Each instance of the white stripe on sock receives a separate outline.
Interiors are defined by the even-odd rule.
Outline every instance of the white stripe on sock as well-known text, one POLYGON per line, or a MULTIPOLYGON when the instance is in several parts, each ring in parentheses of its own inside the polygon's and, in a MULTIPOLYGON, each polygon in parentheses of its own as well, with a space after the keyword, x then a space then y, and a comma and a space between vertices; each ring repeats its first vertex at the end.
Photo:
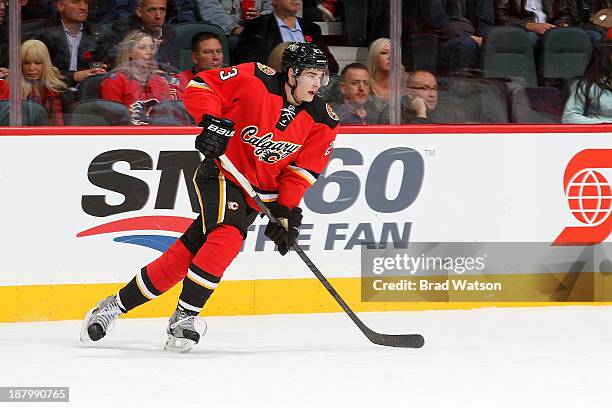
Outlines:
POLYGON ((201 313, 202 308, 199 308, 191 305, 179 299, 178 303, 179 305, 180 306, 185 309, 188 310, 199 313, 200 311, 201 313))
POLYGON ((123 310, 127 310, 121 301, 119 293, 119 291, 116 295, 116 300, 119 306, 122 310, 123 312, 123 310))
POLYGON ((190 269, 189 268, 187 276, 193 281, 201 286, 202 286, 208 289, 213 290, 217 288, 218 284, 218 283, 211 282, 198 275, 190 269))
POLYGON ((137 275, 136 275, 138 287, 139 287, 144 296, 151 300, 157 297, 158 296, 154 294, 149 291, 149 290, 146 286, 141 275, 142 271, 143 270, 139 271, 137 275))

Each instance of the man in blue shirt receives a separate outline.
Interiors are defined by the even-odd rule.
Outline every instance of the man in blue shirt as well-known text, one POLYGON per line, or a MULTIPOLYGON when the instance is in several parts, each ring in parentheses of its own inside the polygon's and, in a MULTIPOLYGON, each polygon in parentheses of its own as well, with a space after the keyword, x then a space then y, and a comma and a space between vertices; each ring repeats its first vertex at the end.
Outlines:
POLYGON ((329 72, 335 75, 338 71, 338 64, 324 42, 320 27, 316 24, 297 17, 297 13, 301 8, 302 0, 272 0, 274 12, 254 19, 245 21, 245 28, 240 39, 234 62, 235 64, 244 62, 257 61, 265 64, 272 49, 281 42, 295 41, 300 42, 311 42, 317 45, 327 56, 329 63, 329 72))

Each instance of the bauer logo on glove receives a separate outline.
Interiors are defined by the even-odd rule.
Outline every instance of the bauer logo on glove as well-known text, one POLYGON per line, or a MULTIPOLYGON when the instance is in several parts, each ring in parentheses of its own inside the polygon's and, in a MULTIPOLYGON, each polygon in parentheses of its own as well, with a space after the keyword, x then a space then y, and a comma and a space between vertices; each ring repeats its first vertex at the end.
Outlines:
POLYGON ((217 118, 210 115, 204 115, 202 121, 199 125, 203 127, 201 134, 195 139, 195 148, 199 151, 208 159, 215 159, 224 154, 231 138, 235 134, 234 123, 230 120, 217 118))
POLYGON ((222 128, 216 125, 211 123, 212 124, 208 125, 207 129, 211 131, 227 137, 232 137, 235 133, 235 131, 226 128, 222 128))

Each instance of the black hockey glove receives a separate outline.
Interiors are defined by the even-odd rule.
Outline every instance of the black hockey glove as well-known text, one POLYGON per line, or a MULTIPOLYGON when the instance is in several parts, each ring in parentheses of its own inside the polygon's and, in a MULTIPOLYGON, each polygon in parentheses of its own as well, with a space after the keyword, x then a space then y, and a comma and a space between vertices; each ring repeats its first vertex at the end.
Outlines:
POLYGON ((207 159, 214 159, 224 154, 227 148, 230 139, 234 134, 234 124, 231 120, 225 119, 220 119, 210 115, 204 115, 199 125, 199 126, 203 127, 201 134, 196 137, 195 144, 196 149, 202 153, 207 159))
POLYGON ((265 235, 270 239, 275 242, 277 248, 281 255, 285 255, 294 244, 298 236, 303 216, 301 208, 296 207, 291 210, 284 206, 280 205, 276 205, 271 208, 271 213, 276 217, 279 222, 277 223, 270 220, 265 230, 265 235))

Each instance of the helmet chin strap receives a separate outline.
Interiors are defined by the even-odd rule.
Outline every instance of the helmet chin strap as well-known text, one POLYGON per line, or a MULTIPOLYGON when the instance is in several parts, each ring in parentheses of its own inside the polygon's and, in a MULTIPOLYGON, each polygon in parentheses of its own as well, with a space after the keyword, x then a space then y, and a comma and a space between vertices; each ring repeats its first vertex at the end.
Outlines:
POLYGON ((300 101, 295 94, 295 90, 297 89, 297 75, 295 71, 295 69, 292 70, 294 70, 293 74, 295 82, 295 85, 292 86, 289 82, 288 72, 287 75, 287 80, 286 82, 289 86, 291 90, 291 95, 293 99, 296 103, 297 105, 301 105, 304 101, 300 101))

